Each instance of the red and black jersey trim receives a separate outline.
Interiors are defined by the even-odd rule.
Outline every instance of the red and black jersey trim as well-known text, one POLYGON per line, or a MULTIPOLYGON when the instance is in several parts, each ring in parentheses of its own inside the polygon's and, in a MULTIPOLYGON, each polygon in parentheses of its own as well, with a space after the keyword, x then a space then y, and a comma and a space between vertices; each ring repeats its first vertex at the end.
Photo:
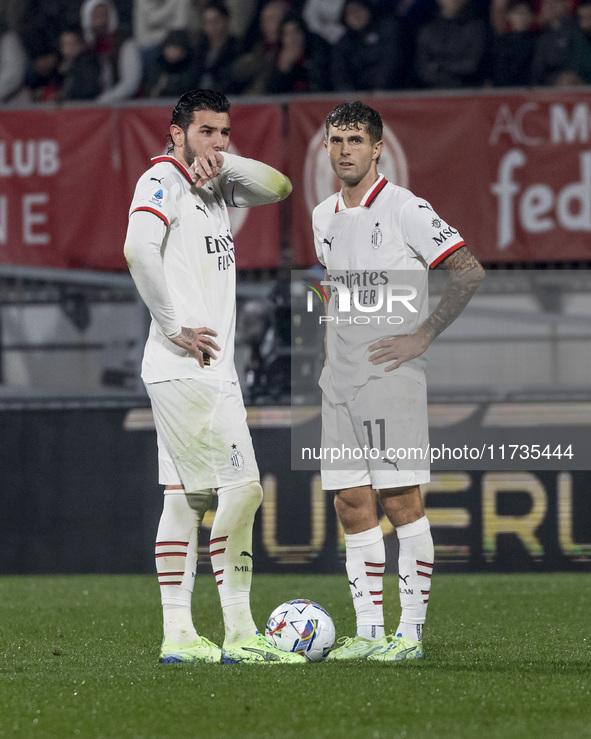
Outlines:
POLYGON ((368 208, 374 203, 380 193, 388 183, 386 177, 379 179, 375 186, 370 192, 365 200, 366 201, 361 204, 368 208))
POLYGON ((132 214, 136 212, 143 211, 151 213, 155 215, 163 221, 168 228, 170 224, 168 220, 165 215, 161 212, 155 209, 148 206, 139 206, 132 211, 132 214))
POLYGON ((168 162, 174 165, 177 169, 190 184, 194 184, 192 179, 188 171, 178 160, 171 156, 163 155, 151 159, 154 164, 168 162))
POLYGON ((430 269, 434 268, 439 264, 447 257, 454 252, 463 246, 465 246, 465 241, 460 241, 452 246, 434 260, 430 265, 430 269))

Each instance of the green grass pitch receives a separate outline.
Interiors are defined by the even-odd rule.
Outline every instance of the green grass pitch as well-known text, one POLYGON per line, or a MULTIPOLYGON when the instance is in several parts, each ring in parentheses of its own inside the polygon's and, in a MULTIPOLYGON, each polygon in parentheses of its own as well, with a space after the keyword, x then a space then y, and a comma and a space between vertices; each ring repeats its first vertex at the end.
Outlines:
MULTIPOLYGON (((440 575, 434 579, 425 637, 426 661, 393 665, 370 663, 319 663, 293 667, 282 665, 157 665, 162 620, 155 576, 57 576, 0 578, 0 737, 140 739, 244 738, 445 739, 531 738, 578 739, 591 736, 590 575, 577 574, 440 575)), ((345 575, 279 576, 254 574, 252 608, 261 629, 271 609, 288 598, 307 597, 318 601, 333 615, 339 637, 354 633, 354 617, 345 575)), ((194 609, 198 630, 219 643, 222 639, 221 611, 212 576, 199 574, 194 609)), ((385 577, 386 627, 395 628, 399 612, 396 576, 385 577)))

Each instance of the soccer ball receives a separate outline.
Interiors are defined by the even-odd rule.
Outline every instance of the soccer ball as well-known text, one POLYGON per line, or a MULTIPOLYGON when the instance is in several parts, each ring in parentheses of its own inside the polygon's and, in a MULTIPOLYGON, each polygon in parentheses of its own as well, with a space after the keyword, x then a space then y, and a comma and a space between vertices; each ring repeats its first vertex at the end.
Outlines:
POLYGON ((283 603, 272 612, 266 624, 266 636, 279 648, 285 651, 301 654, 309 661, 321 661, 335 644, 335 628, 332 619, 326 610, 316 603, 306 599, 298 599, 283 603))

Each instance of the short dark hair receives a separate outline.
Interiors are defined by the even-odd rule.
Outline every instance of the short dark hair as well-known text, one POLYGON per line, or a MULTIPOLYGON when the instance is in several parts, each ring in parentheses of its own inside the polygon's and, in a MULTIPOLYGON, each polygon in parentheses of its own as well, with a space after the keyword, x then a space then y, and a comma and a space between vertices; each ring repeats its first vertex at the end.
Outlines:
MULTIPOLYGON (((216 91, 203 89, 196 89, 184 93, 180 98, 172 112, 171 125, 178 125, 185 133, 193 120, 193 115, 195 111, 206 110, 218 113, 228 112, 230 107, 230 103, 222 93, 216 91)), ((170 134, 168 134, 169 145, 167 151, 170 154, 174 148, 170 134)))
POLYGON ((365 127, 369 136, 371 145, 373 145, 382 139, 383 131, 383 123, 380 113, 374 109, 360 101, 344 102, 336 106, 328 115, 326 119, 325 126, 326 135, 328 138, 328 132, 331 125, 340 128, 352 128, 359 129, 365 127))

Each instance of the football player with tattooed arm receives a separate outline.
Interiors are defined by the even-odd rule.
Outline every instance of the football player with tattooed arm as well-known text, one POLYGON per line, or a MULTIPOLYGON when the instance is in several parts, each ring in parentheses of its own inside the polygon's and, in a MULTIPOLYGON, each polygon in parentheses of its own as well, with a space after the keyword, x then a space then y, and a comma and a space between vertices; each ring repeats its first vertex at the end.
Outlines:
POLYGON ((316 207, 312 219, 318 260, 324 265, 331 295, 326 318, 326 362, 319 381, 322 389, 322 450, 351 450, 345 461, 321 456, 322 489, 336 491, 335 508, 345 533, 347 573, 356 614, 357 630, 355 637, 343 637, 326 659, 330 660, 368 659, 387 662, 423 658, 422 632, 427 610, 434 563, 433 542, 419 487, 429 481, 428 428, 424 352, 439 334, 459 316, 484 278, 484 270, 456 230, 435 213, 430 203, 393 184, 378 172, 383 126, 379 112, 360 102, 339 104, 326 118, 325 148, 342 189, 316 207), (378 522, 376 499, 397 534, 399 545, 399 593, 402 612, 397 630, 389 634, 385 632, 382 601, 386 558, 382 530, 378 522), (446 270, 449 276, 439 303, 429 315, 427 275, 432 268, 446 270), (371 314, 386 289, 406 318, 371 314), (419 464, 413 454, 418 449, 427 452, 419 464), (360 312, 354 318, 349 295, 360 312))
POLYGON ((152 406, 158 441, 159 482, 165 486, 163 510, 156 537, 155 558, 161 593, 164 633, 159 662, 302 663, 306 658, 279 650, 259 633, 249 610, 252 572, 252 532, 254 517, 262 499, 262 490, 234 362, 234 342, 236 311, 236 282, 234 244, 227 207, 246 207, 280 201, 291 193, 291 183, 282 173, 262 163, 228 153, 230 134, 229 102, 221 93, 195 89, 182 95, 172 114, 167 155, 156 157, 137 183, 130 210, 125 254, 133 279, 152 317, 142 365, 142 375, 152 406), (197 537, 204 514, 209 509, 213 490, 217 490, 218 504, 210 540, 210 554, 223 612, 225 639, 221 648, 196 631, 192 618, 191 605, 197 562, 197 537))

